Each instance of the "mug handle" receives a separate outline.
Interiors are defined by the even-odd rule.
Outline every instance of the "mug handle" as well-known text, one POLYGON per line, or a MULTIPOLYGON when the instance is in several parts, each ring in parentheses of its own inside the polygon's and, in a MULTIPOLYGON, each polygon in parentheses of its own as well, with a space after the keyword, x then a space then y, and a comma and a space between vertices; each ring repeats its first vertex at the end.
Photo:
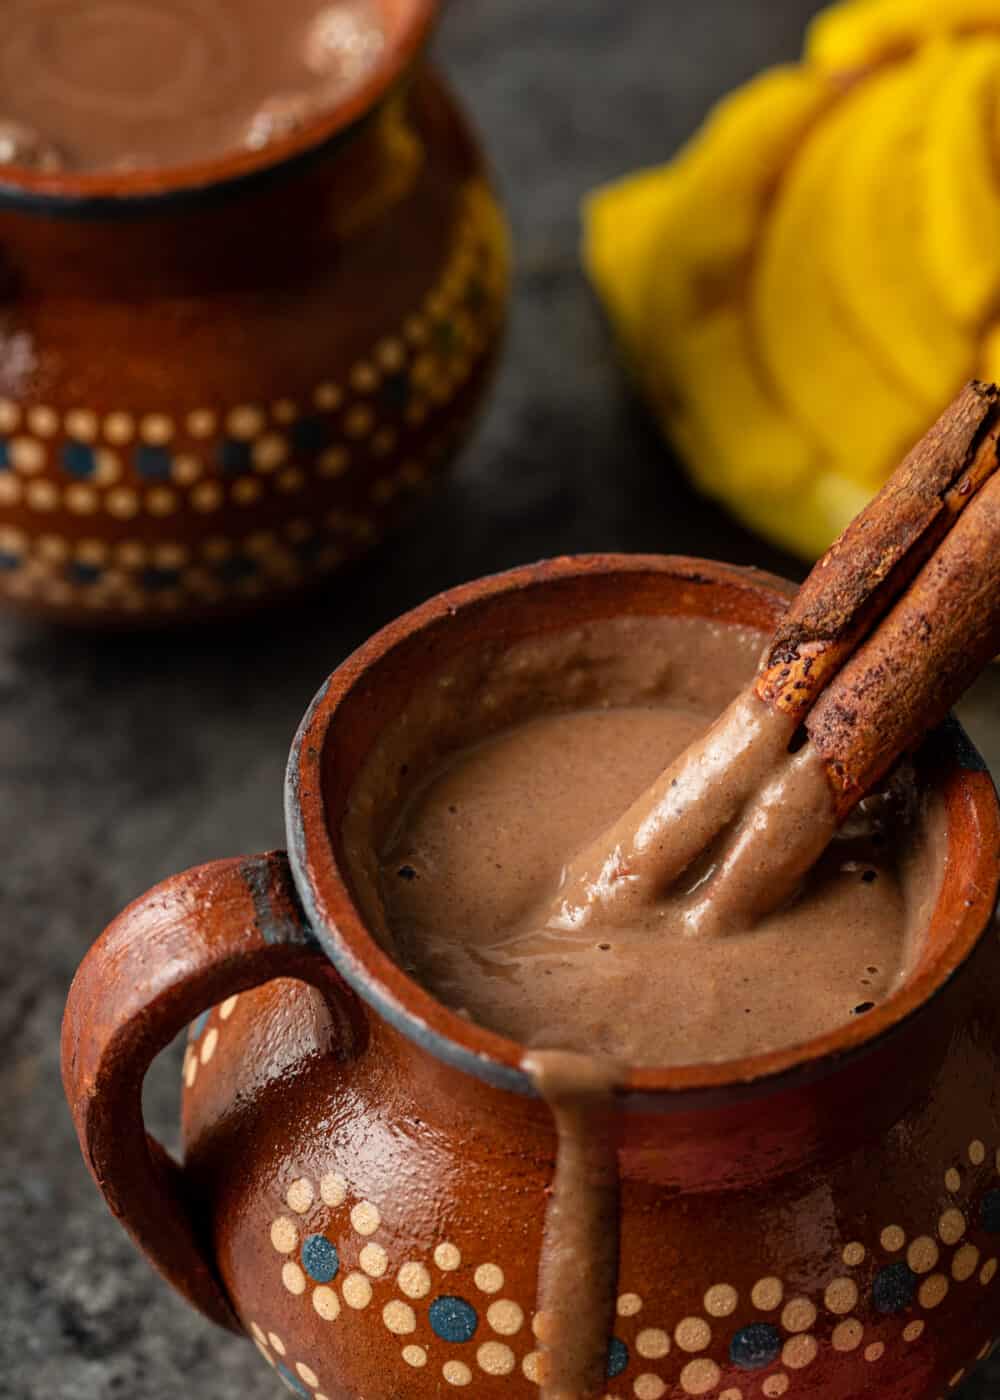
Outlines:
POLYGON ((346 988, 321 950, 301 912, 285 852, 272 852, 248 858, 221 860, 195 868, 164 881, 131 904, 108 927, 85 956, 71 986, 64 1015, 61 1046, 63 1084, 85 1161, 112 1212, 165 1279, 207 1318, 236 1332, 243 1331, 218 1275, 208 1239, 199 1227, 182 1168, 144 1128, 141 1097, 143 1079, 154 1057, 200 1013, 232 995, 282 976, 307 981, 341 1009, 346 988))

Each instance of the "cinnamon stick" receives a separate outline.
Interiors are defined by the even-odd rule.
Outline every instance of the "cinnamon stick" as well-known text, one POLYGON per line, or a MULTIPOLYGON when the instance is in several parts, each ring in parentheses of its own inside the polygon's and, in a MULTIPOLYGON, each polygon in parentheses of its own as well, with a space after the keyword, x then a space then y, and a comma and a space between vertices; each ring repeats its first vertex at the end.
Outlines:
POLYGON ((810 573, 765 651, 755 688, 760 700, 801 720, 824 688, 947 533, 957 517, 997 467, 1000 429, 1000 391, 995 385, 972 381, 904 460, 878 495, 850 524, 810 573))
MULTIPOLYGON (((765 650, 755 680, 718 720, 704 740, 690 747, 615 824, 567 865, 557 900, 546 921, 554 927, 577 928, 596 914, 612 922, 626 923, 635 909, 664 893, 735 822, 739 827, 703 896, 746 876, 748 863, 761 861, 762 872, 756 881, 764 892, 773 855, 762 852, 763 838, 751 838, 754 819, 763 832, 774 817, 773 804, 783 801, 780 774, 794 735, 860 645, 958 525, 996 475, 1000 450, 1000 390, 996 385, 971 382, 814 568, 765 650)), ((899 751, 906 730, 914 734, 926 685, 910 682, 911 704, 901 704, 895 741, 877 739, 884 722, 858 702, 883 676, 882 703, 888 705, 889 658, 882 651, 871 675, 850 667, 851 691, 841 685, 813 725, 831 780, 839 783, 834 812, 845 811, 892 761, 875 757, 899 751)), ((967 540, 991 534, 987 510, 960 534, 945 560, 961 553, 967 540)), ((896 623, 885 646, 910 646, 896 623)), ((961 639, 970 660, 969 675, 983 648, 961 639)), ((974 549, 970 557, 992 574, 992 564, 974 549)), ((813 844, 821 840, 824 820, 813 820, 813 844)), ((940 610, 934 612, 939 637, 947 629, 940 610)), ((972 587, 956 578, 951 587, 956 595, 972 587)), ((941 693, 958 694, 941 677, 941 693)), ((808 755, 794 772, 796 777, 810 765, 808 755)), ((979 603, 971 612, 986 626, 979 603)), ((775 878, 773 891, 784 889, 784 881, 775 878)))
POLYGON ((901 755, 913 749, 939 721, 1000 649, 1000 475, 987 483, 877 630, 821 696, 805 722, 810 744, 821 758, 841 819, 880 781, 901 755))
POLYGON ((787 899, 824 850, 837 827, 863 797, 875 787, 903 755, 914 750, 1000 649, 1000 474, 985 485, 881 624, 825 689, 804 722, 808 740, 801 752, 787 758, 745 811, 727 849, 684 917, 691 932, 723 934, 747 925, 787 899), (784 840, 773 839, 777 825, 782 824, 784 840))

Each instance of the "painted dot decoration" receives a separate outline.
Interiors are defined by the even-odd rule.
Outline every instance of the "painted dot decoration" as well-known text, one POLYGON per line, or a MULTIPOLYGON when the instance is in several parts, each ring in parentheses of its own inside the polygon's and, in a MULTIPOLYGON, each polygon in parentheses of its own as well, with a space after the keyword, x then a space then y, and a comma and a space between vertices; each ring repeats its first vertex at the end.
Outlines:
POLYGON ((344 1279, 342 1286, 343 1297, 348 1306, 356 1310, 362 1310, 368 1306, 372 1298, 372 1286, 367 1277, 357 1272, 353 1272, 344 1279))
POLYGON ((475 1334, 478 1324, 478 1315, 475 1308, 465 1300, 457 1296, 443 1295, 435 1299, 430 1306, 428 1315, 431 1328, 440 1339, 447 1342, 460 1344, 470 1341, 475 1334))
POLYGON ((792 1369, 801 1369, 811 1364, 815 1359, 818 1352, 818 1344, 815 1337, 810 1334, 799 1334, 789 1339, 782 1349, 781 1358, 782 1364, 792 1369))
POLYGON ((317 1233, 307 1237, 302 1246, 301 1253, 302 1266, 313 1281, 320 1284, 327 1284, 337 1277, 340 1267, 339 1255, 335 1245, 323 1235, 317 1233))
POLYGON ((430 1274, 424 1265, 416 1261, 408 1261, 401 1266, 397 1276, 397 1283, 400 1290, 405 1296, 414 1299, 419 1299, 428 1295, 431 1290, 432 1282, 430 1274))
POLYGON ((474 1276, 475 1285, 480 1291, 490 1294, 498 1293, 503 1287, 505 1279, 503 1271, 500 1267, 494 1264, 482 1264, 476 1270, 474 1276))
POLYGON ((271 1243, 276 1251, 286 1254, 292 1252, 298 1244, 298 1231, 293 1221, 286 1217, 279 1217, 272 1222, 270 1233, 271 1243))
POLYGON ((968 1151, 968 1157, 971 1164, 975 1165, 979 1165, 984 1162, 986 1154, 985 1144, 980 1139, 975 1139, 969 1144, 968 1151))
POLYGON ((942 1302, 949 1289, 949 1279, 943 1274, 937 1273, 931 1275, 921 1283, 918 1292, 918 1299, 921 1306, 928 1309, 936 1307, 942 1302))
POLYGON ((288 1189, 286 1199, 289 1208, 298 1213, 306 1213, 313 1204, 314 1196, 314 1190, 311 1182, 306 1178, 300 1178, 293 1182, 288 1189))
POLYGON ((285 1366, 279 1363, 275 1369, 284 1383, 287 1389, 297 1396, 304 1397, 304 1400, 311 1400, 309 1393, 293 1373, 285 1366))
POLYGON ((950 1166, 945 1173, 944 1179, 946 1188, 949 1192, 954 1193, 958 1192, 961 1187, 961 1173, 955 1168, 950 1166))
POLYGON ((872 1302, 877 1311, 884 1314, 892 1314, 902 1311, 911 1305, 916 1294, 918 1283, 917 1277, 905 1262, 900 1261, 884 1267, 876 1274, 872 1286, 872 1302))
POLYGON ((629 1363, 629 1350, 625 1342, 614 1335, 609 1342, 606 1370, 607 1378, 612 1380, 626 1370, 629 1363))
POLYGON ((816 1319, 817 1313, 814 1305, 808 1298, 800 1297, 789 1301, 783 1310, 781 1317, 782 1323, 787 1331, 795 1333, 805 1331, 812 1327, 816 1319))
POLYGON ((667 1355, 671 1345, 669 1334, 662 1328, 646 1328, 640 1331, 636 1339, 636 1349, 639 1355, 647 1359, 658 1359, 667 1355))
POLYGON ((755 1322, 737 1331, 730 1340, 729 1357, 733 1364, 743 1370, 753 1370, 760 1369, 772 1363, 780 1353, 782 1345, 781 1333, 771 1323, 755 1322))
POLYGON ((910 1243, 907 1252, 907 1263, 914 1273, 921 1275, 929 1272, 936 1265, 939 1255, 939 1250, 935 1241, 930 1236, 919 1236, 910 1243))
POLYGON ((527 1379, 535 1383, 540 1383, 542 1379, 543 1367, 543 1357, 541 1352, 534 1351, 525 1355, 522 1361, 522 1370, 527 1379))
POLYGON ((771 1311, 779 1307, 783 1299, 784 1289, 780 1279, 768 1276, 759 1280, 753 1285, 751 1292, 751 1300, 755 1308, 761 1311, 771 1311))
POLYGON ((309 1366, 302 1362, 296 1363, 296 1370, 300 1378, 308 1385, 314 1388, 318 1386, 319 1382, 318 1376, 309 1366))
POLYGON ((674 1339, 681 1350, 692 1353, 707 1349, 711 1341, 711 1330, 709 1324, 699 1317, 688 1317, 681 1320, 675 1328, 674 1339))
POLYGON ((736 1289, 727 1284, 719 1284, 707 1289, 704 1298, 704 1307, 709 1316, 716 1317, 727 1317, 735 1311, 738 1301, 738 1294, 736 1289))
POLYGON ((334 1321, 339 1317, 341 1310, 340 1301, 336 1293, 331 1287, 321 1286, 313 1290, 312 1301, 313 1307, 317 1314, 325 1321, 334 1321))
POLYGON ((509 1375, 516 1367, 516 1357, 510 1347, 503 1343, 495 1341, 489 1341, 480 1345, 477 1351, 477 1364, 484 1373, 495 1376, 502 1376, 509 1375))
MULTIPOLYGON (((833 1278, 822 1291, 822 1305, 833 1318, 832 1332, 814 1334, 819 1298, 786 1297, 783 1281, 773 1276, 758 1279, 749 1290, 749 1300, 758 1311, 780 1312, 780 1320, 752 1322, 734 1332, 726 1343, 731 1363, 742 1371, 763 1371, 747 1392, 731 1385, 716 1400, 747 1400, 755 1393, 778 1397, 788 1390, 794 1377, 817 1361, 826 1334, 833 1353, 861 1352, 870 1365, 891 1354, 892 1336, 865 1339, 864 1323, 851 1314, 860 1305, 859 1281, 846 1275, 833 1278)), ((949 1206, 936 1221, 936 1233, 908 1237, 902 1226, 890 1225, 880 1232, 879 1246, 902 1256, 877 1268, 870 1284, 870 1306, 887 1317, 918 1306, 928 1312, 943 1304, 953 1283, 964 1283, 978 1274, 985 1286, 997 1273, 997 1259, 982 1261, 978 1246, 962 1239, 968 1227, 966 1212, 949 1206), (949 1259, 941 1249, 957 1244, 949 1259)), ((507 1296, 482 1301, 483 1314, 465 1297, 443 1292, 426 1309, 431 1332, 446 1344, 464 1346, 476 1339, 464 1362, 446 1356, 437 1363, 449 1385, 473 1385, 474 1373, 505 1378, 520 1369, 531 1382, 541 1385, 545 1372, 545 1353, 521 1349, 513 1340, 528 1322, 522 1304, 507 1296), (484 1338, 479 1323, 490 1329, 484 1338)), ((388 1251, 369 1237, 359 1250, 359 1268, 340 1284, 340 1293, 328 1285, 339 1275, 340 1262, 334 1244, 320 1233, 301 1237, 294 1219, 283 1215, 271 1222, 271 1244, 280 1255, 298 1252, 302 1267, 289 1258, 282 1265, 282 1283, 295 1295, 308 1289, 316 1315, 331 1322, 341 1316, 343 1303, 362 1310, 373 1300, 371 1280, 388 1276, 388 1251)), ((629 1368, 631 1350, 647 1364, 662 1360, 673 1348, 691 1354, 708 1350, 713 1340, 713 1320, 728 1317, 737 1310, 741 1295, 731 1284, 717 1283, 702 1294, 703 1316, 685 1316, 670 1329, 642 1326, 628 1343, 616 1336, 609 1343, 607 1373, 612 1382, 629 1368)), ((423 1303, 435 1290, 430 1264, 445 1273, 461 1268, 461 1251, 450 1241, 438 1243, 426 1265, 419 1257, 404 1261, 392 1276, 399 1295, 378 1304, 385 1330, 405 1340, 420 1329, 423 1303)), ((706 1395, 720 1386, 721 1370, 710 1356, 678 1359, 680 1390, 686 1395, 706 1395)), ((303 1181, 311 1206, 316 1195, 335 1208, 347 1203, 348 1187, 342 1174, 329 1172, 314 1186, 302 1177, 285 1191, 288 1210, 303 1214, 295 1203, 303 1181)), ((641 1400, 667 1395, 670 1384, 640 1362, 625 1388, 641 1400)), ((198 1062, 207 1034, 228 1018, 219 1007, 217 1025, 204 1016, 193 1026, 183 1073, 198 1062)), ((472 1268, 472 1282, 480 1293, 501 1293, 505 1282, 501 1265, 488 1262, 472 1268)), ((351 1224, 359 1235, 379 1229, 382 1219, 373 1202, 362 1199, 350 1212, 351 1224)), ((914 1345, 926 1334, 926 1321, 911 1314, 896 1324, 897 1345, 914 1345)), ((1000 1213, 1000 1188, 976 1198, 973 1222, 988 1230, 991 1209, 1000 1213)), ((402 1362, 416 1368, 429 1364, 428 1348, 408 1340, 399 1353, 402 1362)), ((616 1300, 616 1315, 629 1319, 644 1311, 640 1294, 624 1292, 616 1300)), ((860 1240, 841 1246, 840 1257, 850 1270, 865 1262, 868 1250, 860 1240)), ((536 1312, 530 1329, 545 1342, 546 1318, 536 1312)), ((254 1342, 270 1358, 266 1334, 253 1323, 254 1342)), ((165 568, 173 562, 158 552, 152 556, 165 568)), ((312 1386, 300 1363, 288 1363, 312 1386)), ((604 1400, 625 1400, 617 1391, 604 1400)))
POLYGON ((442 1367, 442 1375, 449 1384, 456 1386, 465 1386, 470 1384, 472 1380, 472 1371, 464 1362, 456 1361, 449 1361, 442 1367))
POLYGON ((844 1277, 833 1280, 827 1287, 824 1294, 824 1301, 828 1310, 837 1315, 849 1313, 856 1307, 859 1295, 857 1284, 852 1279, 844 1277))
POLYGON ((351 1209, 350 1215, 351 1223, 356 1232, 363 1236, 370 1236, 377 1231, 381 1223, 380 1213, 376 1206, 368 1201, 363 1201, 351 1209))
POLYGON ((956 1208, 948 1208, 940 1217, 938 1223, 938 1234, 943 1243, 949 1245, 957 1243, 964 1233, 966 1228, 966 1222, 963 1213, 956 1208))
POLYGON ((834 1328, 831 1338, 831 1342, 835 1350, 842 1352, 846 1352, 854 1350, 859 1346, 862 1339, 864 1329, 859 1320, 851 1318, 840 1323, 834 1328))
POLYGON ((405 1335, 413 1333, 416 1329, 416 1317, 413 1309, 410 1305, 399 1300, 392 1300, 385 1305, 382 1316, 384 1324, 389 1331, 396 1335, 405 1335))
POLYGON ((500 1300, 491 1304, 487 1311, 487 1322, 494 1332, 504 1336, 513 1336, 520 1331, 524 1323, 524 1313, 520 1305, 512 1300, 500 1300))
POLYGON ((681 1373, 680 1380, 681 1386, 685 1393, 691 1395, 704 1395, 718 1385, 721 1373, 716 1363, 706 1358, 697 1358, 687 1363, 681 1373))
POLYGON ((979 1262, 980 1250, 969 1242, 959 1247, 952 1259, 951 1270, 952 1277, 959 1282, 964 1282, 974 1274, 979 1262))
POLYGON ((268 1334, 268 1340, 272 1348, 279 1356, 286 1356, 286 1348, 283 1342, 279 1336, 273 1332, 268 1334))
POLYGON ((388 1256, 386 1251, 381 1245, 374 1243, 367 1243, 360 1252, 359 1262, 364 1272, 374 1278, 381 1278, 388 1270, 388 1256))
POLYGON ((894 1224, 886 1227, 881 1231, 880 1240, 882 1248, 889 1253, 896 1252, 903 1248, 906 1242, 906 1232, 899 1226, 894 1224))

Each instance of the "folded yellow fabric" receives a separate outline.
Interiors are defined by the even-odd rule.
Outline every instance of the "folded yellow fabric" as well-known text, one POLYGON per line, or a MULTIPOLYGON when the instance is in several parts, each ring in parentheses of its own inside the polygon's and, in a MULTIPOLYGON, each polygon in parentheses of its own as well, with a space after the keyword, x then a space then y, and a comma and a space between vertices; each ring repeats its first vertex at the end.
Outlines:
POLYGON ((635 174, 590 196, 585 209, 584 258, 637 378, 698 483, 763 534, 809 558, 820 554, 969 377, 1000 379, 1000 0, 841 0, 814 20, 800 64, 769 70, 719 103, 690 143, 665 167, 635 174))

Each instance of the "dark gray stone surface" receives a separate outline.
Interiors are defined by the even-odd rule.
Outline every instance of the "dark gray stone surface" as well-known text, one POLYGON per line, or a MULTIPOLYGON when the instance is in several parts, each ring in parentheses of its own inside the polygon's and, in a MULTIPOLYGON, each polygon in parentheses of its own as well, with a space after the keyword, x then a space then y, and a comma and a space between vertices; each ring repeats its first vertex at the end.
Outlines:
MULTIPOLYGON (((303 709, 323 677, 376 626, 442 586, 541 555, 585 549, 679 550, 795 569, 690 493, 628 393, 577 263, 579 197, 595 182, 668 154, 693 128, 712 99, 764 63, 796 53, 811 0, 452 0, 437 51, 479 121, 509 200, 517 243, 516 296, 507 355, 490 410, 453 483, 410 532, 293 617, 218 633, 96 639, 0 621, 0 816, 3 858, 0 995, 0 1400, 264 1400, 278 1385, 251 1348, 201 1322, 152 1275, 102 1205, 81 1164, 60 1090, 57 1063, 59 1022, 67 984, 87 944, 124 903, 160 878, 201 860, 282 844, 280 792, 285 751, 303 709)), ((1000 680, 991 673, 963 709, 994 765, 1000 765, 1000 727, 995 718, 1000 680)), ((177 1102, 176 1059, 150 1076, 150 1123, 169 1140, 177 1102)), ((1000 1394, 1000 1370, 992 1384, 976 1379, 967 1394, 1000 1394)))

